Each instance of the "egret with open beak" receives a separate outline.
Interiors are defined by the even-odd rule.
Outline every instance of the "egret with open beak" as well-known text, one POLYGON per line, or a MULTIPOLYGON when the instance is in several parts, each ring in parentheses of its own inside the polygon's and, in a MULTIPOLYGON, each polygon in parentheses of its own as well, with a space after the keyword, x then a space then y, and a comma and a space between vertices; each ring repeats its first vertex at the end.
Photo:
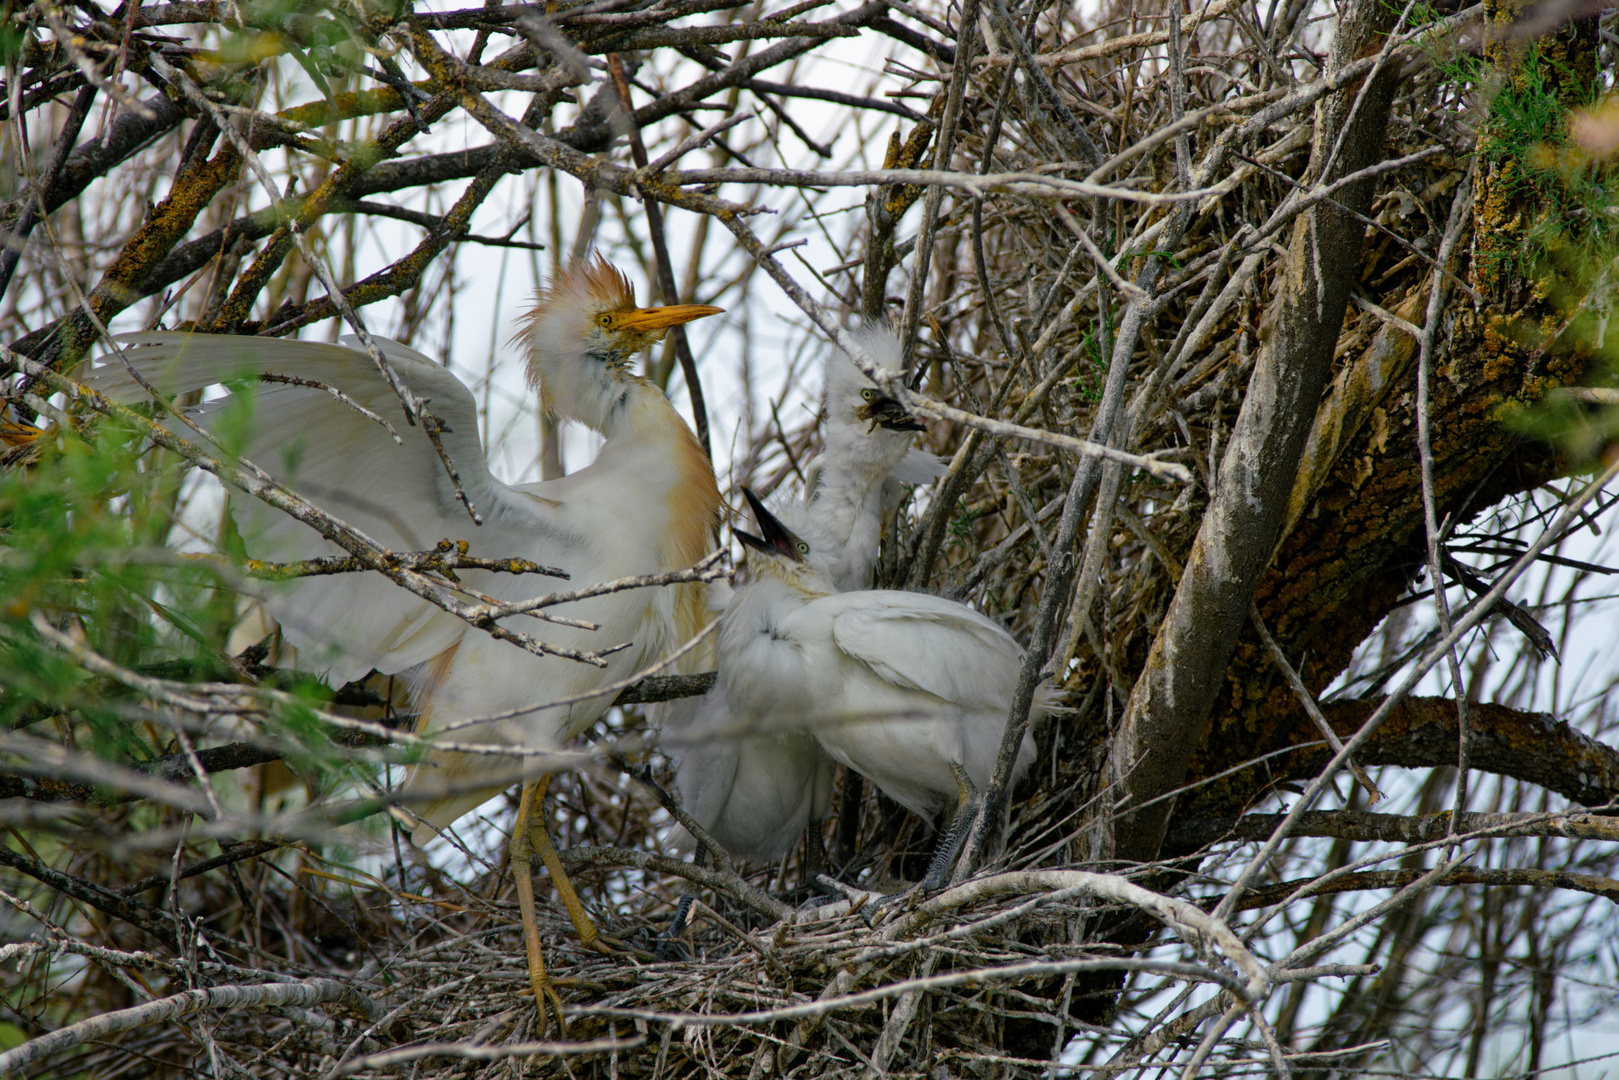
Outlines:
MULTIPOLYGON (((1001 626, 963 604, 913 592, 870 590, 839 593, 814 564, 812 544, 777 520, 751 492, 744 490, 763 534, 736 533, 748 550, 748 580, 728 606, 720 628, 718 684, 734 711, 757 718, 769 730, 810 732, 830 756, 867 777, 894 800, 928 819, 955 803, 955 813, 923 885, 934 888, 945 879, 975 807, 974 794, 991 779, 1024 650, 1001 626)), ((1016 759, 1013 782, 1034 759, 1033 737, 1026 734, 1016 759)), ((1049 688, 1042 688, 1033 711, 1038 720, 1049 712, 1049 688)))
MULTIPOLYGON (((821 858, 819 825, 830 814, 832 762, 809 733, 792 731, 759 734, 759 719, 731 709, 718 686, 702 698, 697 708, 673 712, 667 729, 681 742, 676 778, 686 811, 729 853, 748 861, 778 861, 809 829, 809 870, 819 870, 821 858)), ((944 471, 937 457, 914 447, 914 434, 926 428, 892 398, 882 394, 843 352, 833 349, 825 362, 823 405, 825 450, 809 469, 812 486, 803 499, 784 508, 781 515, 810 540, 815 567, 839 591, 868 588, 886 519, 893 513, 901 483, 924 483, 944 471)), ((900 369, 900 342, 890 329, 883 327, 856 332, 857 343, 880 365, 900 369)))

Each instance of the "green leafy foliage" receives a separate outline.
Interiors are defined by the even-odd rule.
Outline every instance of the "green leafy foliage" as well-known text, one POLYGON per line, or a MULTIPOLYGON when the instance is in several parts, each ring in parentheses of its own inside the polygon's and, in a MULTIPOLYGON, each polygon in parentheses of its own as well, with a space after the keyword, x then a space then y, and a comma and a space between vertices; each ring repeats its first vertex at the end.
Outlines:
POLYGON ((1083 334, 1079 347, 1081 352, 1080 363, 1081 369, 1079 374, 1069 380, 1069 384, 1075 393, 1086 402, 1100 402, 1107 369, 1107 362, 1102 353, 1100 333, 1092 329, 1083 334))
POLYGON ((1537 46, 1531 47, 1509 78, 1501 80, 1490 99, 1479 153, 1483 162, 1497 169, 1501 196, 1531 201, 1540 209, 1516 251, 1491 251, 1487 257, 1513 260, 1515 270, 1528 278, 1542 279, 1555 271, 1547 260, 1555 260, 1564 272, 1613 255, 1615 218, 1610 212, 1615 206, 1608 168, 1574 151, 1568 135, 1570 110, 1591 104, 1602 90, 1557 67, 1537 46))
MULTIPOLYGON (((1531 281, 1554 313, 1533 329, 1517 328, 1539 352, 1579 351, 1593 357, 1585 378, 1589 386, 1619 386, 1619 337, 1612 319, 1615 259, 1619 259, 1619 198, 1615 194, 1616 161, 1586 151, 1569 136, 1572 109, 1593 105, 1603 89, 1554 68, 1538 49, 1532 48, 1492 100, 1481 157, 1498 168, 1504 192, 1539 208, 1515 250, 1490 250, 1481 254, 1531 281)), ((1548 394, 1533 407, 1513 414, 1508 421, 1525 434, 1557 443, 1576 464, 1595 468, 1599 449, 1619 432, 1619 406, 1565 392, 1548 394)))
POLYGON ((964 500, 959 503, 960 513, 951 520, 949 531, 952 540, 958 543, 968 543, 973 537, 975 523, 981 515, 981 511, 968 507, 964 500))
MULTIPOLYGON (((172 728, 152 722, 146 695, 129 683, 150 678, 180 692, 190 683, 240 681, 226 653, 238 616, 240 578, 224 562, 189 558, 175 551, 191 533, 177 518, 196 481, 183 460, 146 444, 132 432, 109 421, 92 428, 47 432, 37 460, 28 467, 0 470, 0 726, 22 729, 48 720, 71 745, 122 766, 136 766, 177 751, 172 728)), ((283 693, 234 718, 198 718, 219 728, 195 732, 199 744, 208 737, 273 739, 289 765, 310 784, 327 791, 367 778, 375 768, 335 744, 317 709, 331 700, 332 691, 315 678, 298 678, 278 686, 283 693)), ((214 414, 211 425, 227 445, 240 446, 250 428, 251 408, 246 405, 214 414)))
MULTIPOLYGON (((9 24, 9 20, 0 24, 0 64, 11 66, 21 57, 26 36, 23 30, 9 24)), ((5 10, 8 16, 10 7, 8 3, 5 10)))

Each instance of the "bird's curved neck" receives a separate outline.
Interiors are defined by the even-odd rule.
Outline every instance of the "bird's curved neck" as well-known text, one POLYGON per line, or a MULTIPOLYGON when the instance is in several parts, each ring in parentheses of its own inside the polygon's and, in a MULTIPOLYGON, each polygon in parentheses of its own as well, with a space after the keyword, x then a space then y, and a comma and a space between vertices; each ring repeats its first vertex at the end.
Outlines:
POLYGON ((603 403, 599 423, 591 424, 606 440, 641 439, 663 440, 670 437, 672 427, 687 427, 662 392, 647 380, 637 377, 615 384, 611 399, 603 403))
POLYGON ((621 398, 609 409, 599 430, 606 440, 597 461, 628 455, 636 464, 631 467, 674 471, 667 488, 669 501, 663 554, 666 567, 691 566, 710 550, 712 530, 719 519, 721 501, 711 464, 689 426, 657 387, 638 378, 625 385, 621 398))
POLYGON ((863 512, 876 513, 881 501, 881 487, 887 473, 871 468, 850 468, 834 460, 824 470, 814 500, 820 510, 842 515, 855 515, 863 512))

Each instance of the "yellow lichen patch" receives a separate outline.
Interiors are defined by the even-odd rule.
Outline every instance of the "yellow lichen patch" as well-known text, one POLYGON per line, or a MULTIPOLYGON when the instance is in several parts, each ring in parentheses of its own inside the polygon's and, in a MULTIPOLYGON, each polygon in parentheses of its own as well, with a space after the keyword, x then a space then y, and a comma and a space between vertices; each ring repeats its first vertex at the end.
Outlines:
MULTIPOLYGON (((1386 325, 1379 327, 1368 345, 1363 348, 1366 319, 1353 331, 1341 337, 1337 348, 1340 355, 1355 349, 1359 354, 1339 371, 1317 411, 1290 499, 1283 537, 1292 531, 1316 492, 1324 485, 1342 450, 1395 385, 1401 381, 1415 354, 1415 343, 1408 333, 1386 325)), ((1426 294, 1414 290, 1393 313, 1408 322, 1418 317, 1426 294)))

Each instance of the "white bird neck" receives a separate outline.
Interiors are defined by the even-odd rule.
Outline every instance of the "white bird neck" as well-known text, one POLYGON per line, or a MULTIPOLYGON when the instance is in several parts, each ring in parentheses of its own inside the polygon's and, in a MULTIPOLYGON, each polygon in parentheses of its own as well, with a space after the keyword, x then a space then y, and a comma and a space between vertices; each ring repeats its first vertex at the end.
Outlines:
POLYGON ((909 436, 861 432, 858 439, 841 438, 848 432, 830 431, 819 485, 800 516, 802 524, 789 523, 808 539, 821 569, 841 591, 869 588, 872 568, 877 556, 884 518, 883 485, 890 471, 908 448, 909 436))
POLYGON ((607 411, 598 430, 606 438, 591 468, 620 471, 625 477, 626 514, 632 513, 656 491, 667 492, 663 507, 644 505, 638 508, 662 517, 664 537, 658 546, 664 567, 677 568, 692 565, 710 550, 713 530, 719 519, 721 500, 710 463, 691 429, 659 389, 642 378, 631 378, 620 384, 623 390, 618 401, 607 411))
POLYGON ((670 426, 686 427, 663 393, 645 379, 638 377, 625 377, 614 382, 610 392, 602 394, 599 402, 593 402, 594 408, 581 410, 580 421, 595 429, 607 440, 642 440, 661 441, 668 438, 670 426))
POLYGON ((721 629, 721 652, 725 652, 725 639, 730 638, 740 642, 755 634, 768 634, 773 638, 780 636, 772 632, 786 614, 809 603, 814 598, 772 574, 760 574, 736 590, 724 613, 721 629))
POLYGON ((772 560, 768 565, 761 565, 756 561, 749 561, 746 580, 735 592, 732 602, 750 605, 803 605, 833 594, 838 590, 812 563, 790 563, 772 560))
POLYGON ((848 471, 839 467, 837 461, 828 461, 811 504, 815 516, 833 526, 841 542, 847 542, 850 527, 856 518, 880 516, 881 488, 887 473, 869 475, 864 471, 848 471))

